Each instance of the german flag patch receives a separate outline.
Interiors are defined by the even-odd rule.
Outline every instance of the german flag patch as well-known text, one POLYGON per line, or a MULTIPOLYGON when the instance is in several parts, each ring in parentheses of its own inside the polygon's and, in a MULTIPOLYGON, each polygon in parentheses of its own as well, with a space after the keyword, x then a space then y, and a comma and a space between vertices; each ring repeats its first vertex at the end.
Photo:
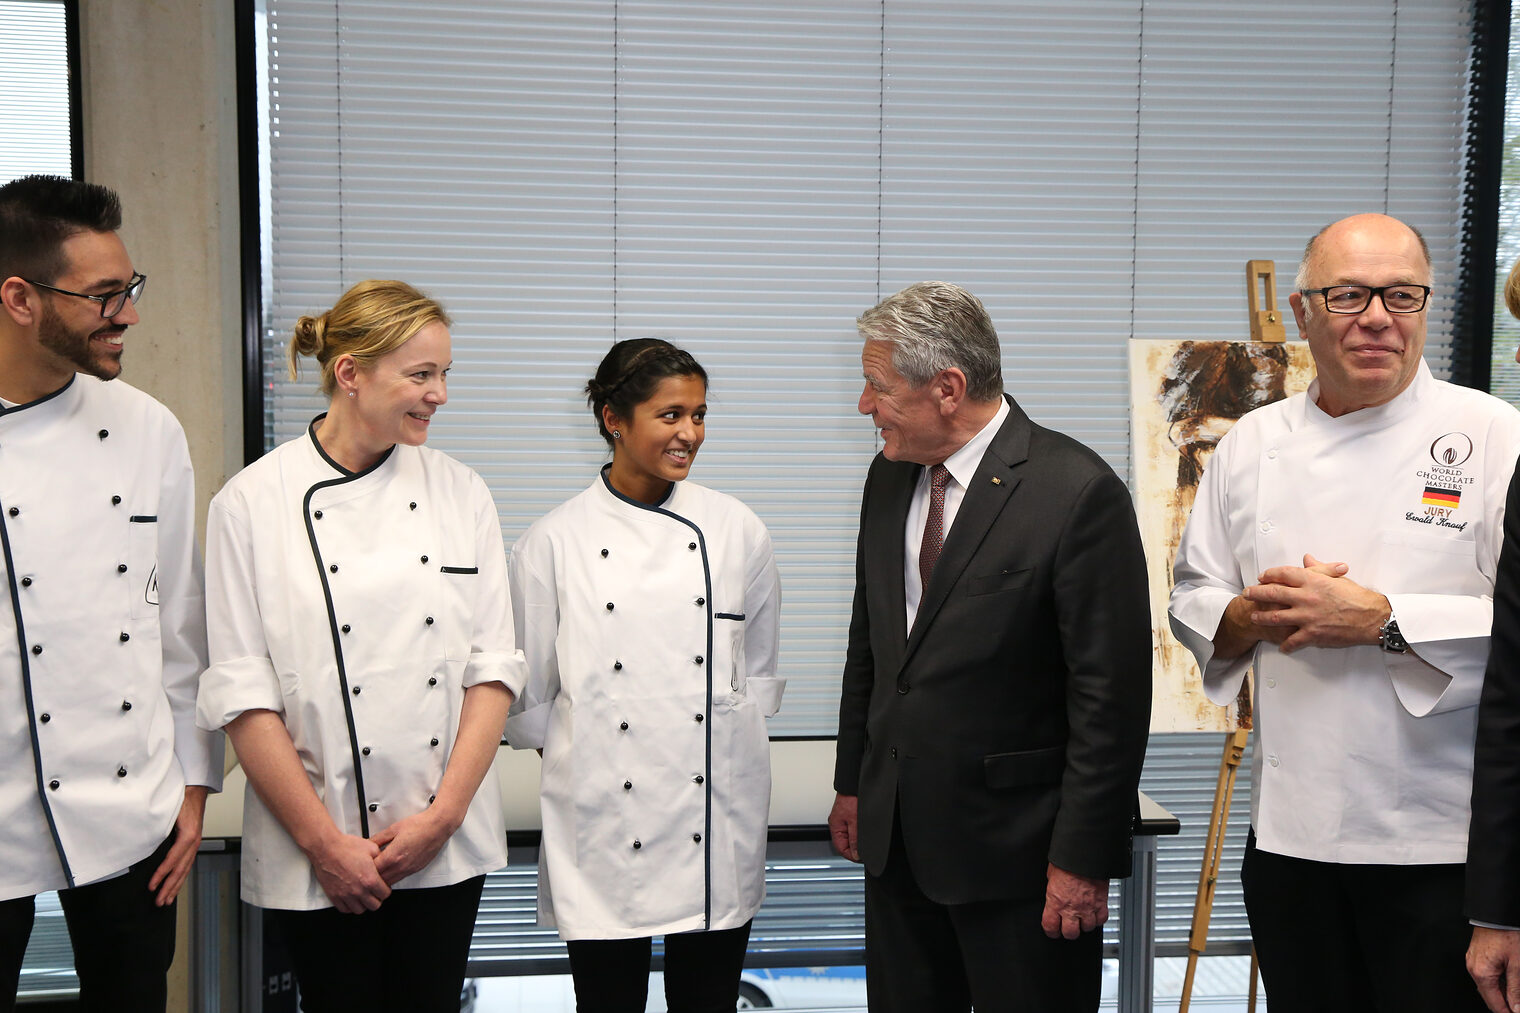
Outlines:
POLYGON ((1422 498, 1422 505, 1443 507, 1453 509, 1459 506, 1461 490, 1426 486, 1422 498))

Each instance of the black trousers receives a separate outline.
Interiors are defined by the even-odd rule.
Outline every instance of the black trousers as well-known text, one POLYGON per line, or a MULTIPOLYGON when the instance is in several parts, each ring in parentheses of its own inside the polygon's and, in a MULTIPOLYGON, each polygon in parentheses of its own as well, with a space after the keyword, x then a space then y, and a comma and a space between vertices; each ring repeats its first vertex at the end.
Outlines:
POLYGON ((1487 1009, 1465 969, 1465 953, 1472 930, 1463 914, 1464 867, 1459 864, 1401 866, 1323 863, 1274 854, 1257 849, 1253 830, 1249 835, 1241 875, 1250 925, 1271 1013, 1343 1013, 1349 1009, 1374 1013, 1482 1013, 1487 1009))
MULTIPOLYGON (((147 884, 168 851, 174 838, 173 832, 150 856, 131 866, 126 874, 105 881, 58 892, 74 952, 75 967, 80 983, 79 1008, 83 1013, 163 1013, 167 1000, 166 974, 174 958, 176 904, 158 907, 147 884)), ((29 896, 0 902, 0 1012, 13 1011, 21 966, 34 921, 34 898, 29 896)))
POLYGON ((479 876, 446 887, 395 890, 377 910, 348 915, 333 908, 305 911, 265 909, 286 946, 300 988, 302 1013, 351 1013, 458 1013, 460 994, 467 967, 469 948, 485 877, 479 876))
POLYGON ((893 840, 882 876, 865 875, 865 918, 868 1004, 872 1013, 966 1013, 974 1003, 976 1013, 1090 1013, 1098 1008, 1101 991, 1102 931, 1096 930, 1071 941, 1046 937, 1040 925, 1045 898, 987 901, 964 904, 940 904, 923 895, 907 860, 899 823, 894 819, 893 840))
MULTIPOLYGON (((751 923, 732 929, 674 934, 664 936, 665 990, 668 1013, 734 1013, 751 923)), ((567 941, 577 1003, 577 1013, 645 1013, 652 947, 651 937, 625 939, 567 941)))

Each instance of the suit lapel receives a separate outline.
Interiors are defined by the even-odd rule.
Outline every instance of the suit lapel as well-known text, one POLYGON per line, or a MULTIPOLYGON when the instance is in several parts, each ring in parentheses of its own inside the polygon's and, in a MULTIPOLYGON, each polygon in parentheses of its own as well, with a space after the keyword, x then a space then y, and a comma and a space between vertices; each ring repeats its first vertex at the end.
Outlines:
POLYGON ((989 445, 964 496, 928 586, 924 589, 920 606, 907 642, 903 663, 908 662, 962 574, 1006 506, 1021 477, 1019 465, 1027 460, 1031 422, 1012 398, 1008 398, 1010 413, 989 445))
POLYGON ((888 644, 901 645, 907 639, 905 590, 903 577, 905 565, 905 530, 908 515, 921 467, 914 465, 896 465, 885 469, 884 477, 889 476, 891 480, 883 490, 882 502, 877 529, 867 541, 868 545, 879 547, 882 554, 880 569, 887 576, 881 582, 887 597, 885 613, 889 631, 888 644))

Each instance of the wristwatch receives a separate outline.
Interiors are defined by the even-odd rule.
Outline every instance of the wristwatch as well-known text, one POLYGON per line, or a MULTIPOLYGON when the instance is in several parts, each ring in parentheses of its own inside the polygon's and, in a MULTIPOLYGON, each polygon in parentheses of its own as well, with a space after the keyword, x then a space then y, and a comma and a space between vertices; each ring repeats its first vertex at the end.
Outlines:
POLYGON ((1384 621, 1379 630, 1378 645, 1383 651, 1392 653, 1401 654, 1408 653, 1409 645, 1401 633, 1396 619, 1390 611, 1389 617, 1384 621))

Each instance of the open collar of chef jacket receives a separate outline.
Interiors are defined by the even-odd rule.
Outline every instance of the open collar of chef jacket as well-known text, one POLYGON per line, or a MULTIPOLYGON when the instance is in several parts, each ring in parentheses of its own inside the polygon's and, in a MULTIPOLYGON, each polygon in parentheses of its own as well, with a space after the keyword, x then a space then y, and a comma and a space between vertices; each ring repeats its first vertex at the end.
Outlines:
POLYGON ((323 505, 332 505, 368 493, 376 483, 383 481, 393 469, 389 467, 395 458, 396 445, 392 445, 374 464, 359 472, 347 470, 328 454, 317 439, 316 428, 328 413, 321 413, 308 426, 309 445, 314 455, 308 459, 313 467, 313 488, 319 485, 330 488, 323 496, 323 505))
POLYGON ((661 514, 679 516, 672 506, 677 496, 677 490, 682 482, 672 482, 664 497, 655 504, 648 504, 629 497, 618 491, 610 482, 610 473, 611 463, 603 466, 600 473, 601 485, 614 500, 634 508, 661 514))
POLYGON ((29 402, 14 404, 0 399, 0 418, 17 415, 26 412, 35 412, 25 417, 31 422, 46 416, 64 416, 78 403, 81 388, 76 382, 80 376, 76 373, 59 389, 29 402))
POLYGON ((1435 380, 1422 357, 1410 386, 1385 404, 1361 409, 1338 417, 1331 417, 1317 405, 1321 383, 1317 377, 1306 391, 1304 424, 1313 427, 1330 427, 1349 436, 1356 432, 1383 429, 1399 423, 1416 411, 1420 403, 1434 391, 1435 380))

